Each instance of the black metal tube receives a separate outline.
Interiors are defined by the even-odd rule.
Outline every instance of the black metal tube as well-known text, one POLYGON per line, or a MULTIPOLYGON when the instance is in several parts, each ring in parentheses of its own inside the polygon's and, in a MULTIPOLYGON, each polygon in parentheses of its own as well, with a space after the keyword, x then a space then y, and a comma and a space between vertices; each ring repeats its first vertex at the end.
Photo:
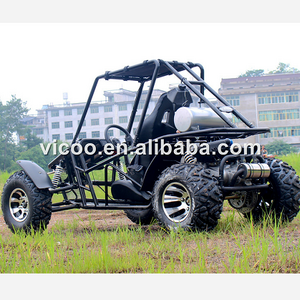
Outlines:
POLYGON ((185 64, 182 65, 195 77, 195 78, 201 82, 202 82, 202 85, 213 94, 217 99, 221 101, 224 105, 229 106, 233 109, 232 113, 237 117, 243 121, 248 127, 252 128, 256 127, 250 122, 241 114, 233 107, 220 95, 216 92, 201 78, 192 70, 185 64))
POLYGON ((54 212, 66 210, 73 209, 78 209, 82 207, 78 204, 71 204, 73 205, 69 205, 61 207, 52 207, 52 212, 54 212))
POLYGON ((128 179, 132 181, 132 183, 133 183, 141 188, 141 184, 140 184, 132 178, 126 173, 116 166, 116 165, 108 163, 107 165, 112 167, 113 168, 119 173, 120 173, 128 179))
POLYGON ((262 184, 260 185, 244 186, 240 186, 228 187, 222 186, 221 189, 227 191, 236 191, 253 190, 260 189, 269 188, 269 185, 267 184, 262 184))
POLYGON ((147 95, 145 103, 141 116, 139 124, 137 128, 137 130, 133 145, 133 146, 137 145, 139 139, 140 131, 141 131, 145 116, 149 105, 156 80, 160 66, 160 64, 158 61, 154 61, 155 67, 152 77, 149 89, 147 95))
POLYGON ((152 203, 150 202, 149 204, 145 205, 110 205, 104 205, 102 206, 98 205, 97 207, 91 206, 85 205, 87 206, 82 206, 79 208, 87 209, 104 210, 117 210, 134 209, 147 209, 151 207, 152 203))
POLYGON ((72 185, 74 184, 58 188, 51 188, 47 189, 52 193, 55 193, 68 190, 75 189, 79 187, 76 185, 72 185))
POLYGON ((75 143, 78 136, 80 132, 86 116, 88 110, 94 94, 96 88, 99 80, 105 76, 98 76, 100 77, 96 77, 96 79, 95 79, 91 90, 86 104, 81 118, 79 123, 75 134, 73 138, 72 143, 73 144, 75 143))
MULTIPOLYGON (((196 66, 198 66, 200 70, 201 74, 201 76, 200 76, 203 81, 204 81, 204 77, 205 73, 204 72, 204 68, 201 64, 197 63, 196 66)), ((200 91, 204 96, 204 87, 205 86, 201 85, 200 90, 200 91)))
MULTIPOLYGON (((164 62, 167 68, 169 68, 174 74, 176 76, 187 86, 202 100, 222 119, 226 124, 232 128, 236 128, 237 126, 228 119, 221 111, 206 98, 205 98, 203 94, 199 93, 201 92, 196 88, 174 68, 167 62, 164 62)), ((183 64, 187 71, 201 82, 202 80, 204 85, 206 83, 194 72, 185 64, 183 64)))
POLYGON ((244 170, 241 169, 237 171, 233 176, 230 183, 230 186, 234 186, 235 183, 238 177, 244 173, 244 170))
POLYGON ((79 191, 81 199, 84 205, 86 204, 86 197, 85 193, 82 188, 80 188, 81 185, 82 187, 82 182, 80 174, 80 171, 76 168, 77 166, 75 156, 71 150, 70 154, 72 161, 73 167, 74 165, 74 170, 77 181, 79 188, 79 191))
MULTIPOLYGON (((89 190, 91 194, 94 201, 95 207, 97 204, 97 199, 94 188, 92 182, 91 177, 90 179, 89 173, 85 173, 85 176, 87 180, 87 182, 89 186, 89 190)), ((83 154, 80 154, 80 158, 81 164, 85 170, 87 167, 83 154)))
POLYGON ((132 111, 129 122, 127 128, 127 130, 130 134, 134 120, 137 110, 138 105, 140 101, 140 100, 144 85, 144 82, 141 82, 140 86, 135 99, 132 111))

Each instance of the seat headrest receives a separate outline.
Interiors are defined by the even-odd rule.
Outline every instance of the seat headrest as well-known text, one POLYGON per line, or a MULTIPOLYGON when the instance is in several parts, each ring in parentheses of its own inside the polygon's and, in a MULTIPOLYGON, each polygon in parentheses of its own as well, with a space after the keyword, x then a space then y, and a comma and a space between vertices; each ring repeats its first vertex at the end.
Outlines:
POLYGON ((188 107, 193 101, 190 92, 188 91, 186 86, 182 84, 179 85, 179 86, 170 90, 167 94, 168 99, 173 103, 175 107, 175 111, 180 107, 185 106, 183 107, 188 107))

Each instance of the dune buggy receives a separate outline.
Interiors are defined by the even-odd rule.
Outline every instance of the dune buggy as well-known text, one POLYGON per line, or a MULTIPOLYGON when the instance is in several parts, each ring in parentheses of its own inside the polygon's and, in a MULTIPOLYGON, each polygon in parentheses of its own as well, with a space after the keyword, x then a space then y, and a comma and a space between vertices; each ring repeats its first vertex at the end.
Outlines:
POLYGON ((300 187, 299 180, 293 168, 280 160, 265 158, 259 154, 259 147, 238 146, 233 140, 241 140, 251 136, 269 132, 269 128, 257 128, 251 123, 204 81, 204 70, 201 64, 159 60, 152 60, 111 72, 106 72, 95 79, 79 124, 69 149, 77 150, 89 144, 97 151, 92 154, 85 151, 66 151, 55 158, 49 165, 53 174, 53 178, 34 162, 22 160, 17 161, 22 170, 12 175, 5 184, 2 195, 2 209, 5 221, 13 232, 20 230, 28 231, 45 229, 50 220, 52 213, 67 209, 123 210, 134 223, 149 224, 154 220, 166 228, 176 228, 210 230, 216 226, 221 214, 224 200, 228 200, 230 205, 244 215, 258 221, 268 214, 272 214, 290 222, 299 212, 300 187), (126 129, 117 124, 108 125, 103 138, 78 138, 95 91, 100 80, 136 81, 139 85, 130 118, 126 129), (171 75, 178 79, 178 84, 167 92, 162 93, 153 111, 146 117, 147 110, 157 79, 171 75), (146 83, 148 90, 138 127, 133 138, 131 133, 138 106, 146 83), (111 137, 108 133, 113 127, 124 132, 124 141, 111 137), (58 203, 51 203, 52 195, 60 193, 64 199, 58 203), (245 127, 238 127, 232 120, 231 116, 238 118, 245 127), (208 100, 204 95, 205 90, 217 101, 208 100), (99 171, 103 175, 96 179, 91 175, 99 171), (199 107, 190 107, 196 97, 199 107), (141 146, 145 152, 138 153, 141 146))

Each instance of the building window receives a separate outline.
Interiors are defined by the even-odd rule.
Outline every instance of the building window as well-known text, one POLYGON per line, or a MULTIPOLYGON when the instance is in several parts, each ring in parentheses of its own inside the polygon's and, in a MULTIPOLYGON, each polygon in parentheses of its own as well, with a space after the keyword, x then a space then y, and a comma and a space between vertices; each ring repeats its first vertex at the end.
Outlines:
POLYGON ((100 136, 100 131, 92 131, 92 138, 99 138, 100 136))
POLYGON ((264 111, 260 111, 259 114, 259 121, 277 121, 282 120, 299 119, 299 109, 289 109, 285 110, 280 110, 264 111))
MULTIPOLYGON (((85 119, 82 126, 86 126, 86 121, 85 119)), ((80 120, 78 120, 78 125, 80 122, 80 120)))
POLYGON ((65 140, 72 140, 73 138, 73 133, 66 133, 65 136, 65 140))
POLYGON ((105 106, 104 107, 104 112, 112 112, 112 105, 107 105, 105 106))
POLYGON ((114 96, 108 96, 107 98, 108 102, 114 102, 114 96))
POLYGON ((95 107, 91 107, 91 113, 99 113, 99 107, 97 106, 93 106, 95 107))
POLYGON ((92 126, 99 125, 99 119, 91 119, 91 124, 92 126))
POLYGON ((58 117, 59 115, 59 110, 52 110, 51 113, 51 117, 58 117))
POLYGON ((108 135, 109 137, 113 137, 114 133, 113 135, 113 130, 111 129, 112 130, 108 130, 108 135))
POLYGON ((77 115, 81 115, 83 113, 84 109, 85 108, 77 108, 77 115))
POLYGON ((137 109, 143 109, 144 105, 145 105, 145 101, 140 101, 140 103, 138 105, 137 109))
POLYGON ((86 138, 87 134, 86 136, 86 132, 80 132, 78 136, 79 140, 80 139, 86 138))
POLYGON ((55 129, 60 128, 59 123, 60 122, 52 122, 51 126, 52 124, 52 129, 55 129))
POLYGON ((60 134, 53 134, 52 136, 52 140, 60 140, 60 134))
POLYGON ((113 123, 113 118, 105 118, 104 122, 105 120, 105 125, 108 125, 113 123))
POLYGON ((65 128, 68 128, 73 127, 72 121, 65 121, 65 128))
POLYGON ((72 115, 72 109, 65 109, 64 112, 64 116, 68 116, 72 115))
POLYGON ((262 138, 266 138, 283 137, 287 137, 300 136, 300 126, 291 126, 289 127, 278 127, 270 128, 270 132, 268 135, 268 136, 261 135, 262 138))
POLYGON ((127 104, 119 104, 118 106, 118 110, 121 111, 126 111, 127 109, 127 104))
POLYGON ((134 119, 134 122, 139 122, 141 117, 141 115, 136 115, 134 119))
POLYGON ((120 116, 119 119, 119 123, 127 123, 128 121, 128 117, 126 116, 120 116))
POLYGON ((239 96, 229 96, 227 97, 226 98, 226 99, 229 103, 231 106, 238 106, 240 105, 240 101, 239 96))
POLYGON ((298 92, 279 92, 277 93, 272 93, 258 94, 258 104, 271 104, 284 103, 297 102, 299 101, 298 92))

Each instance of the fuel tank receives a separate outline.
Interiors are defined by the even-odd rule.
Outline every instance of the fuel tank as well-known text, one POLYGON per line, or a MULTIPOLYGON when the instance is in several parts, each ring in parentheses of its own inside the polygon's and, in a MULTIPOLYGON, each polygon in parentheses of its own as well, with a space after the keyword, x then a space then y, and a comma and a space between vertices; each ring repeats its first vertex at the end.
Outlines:
POLYGON ((227 127, 229 127, 212 109, 208 108, 194 108, 180 107, 175 113, 174 119, 174 123, 177 129, 181 132, 183 132, 191 130, 195 130, 204 128, 227 127))

